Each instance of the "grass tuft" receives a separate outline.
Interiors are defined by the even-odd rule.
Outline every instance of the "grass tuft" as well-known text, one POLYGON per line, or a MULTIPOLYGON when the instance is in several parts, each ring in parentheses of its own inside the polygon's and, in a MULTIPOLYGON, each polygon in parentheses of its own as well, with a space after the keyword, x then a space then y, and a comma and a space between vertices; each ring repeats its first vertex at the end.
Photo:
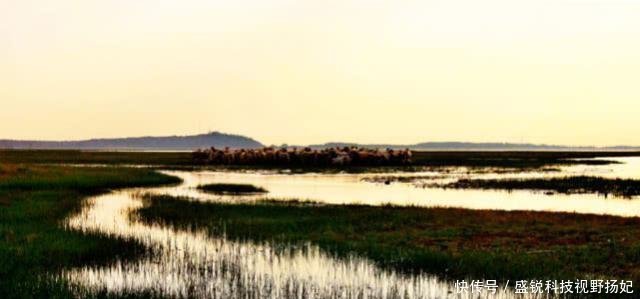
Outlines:
POLYGON ((236 184, 220 183, 211 184, 201 185, 196 188, 206 192, 217 194, 239 195, 246 194, 267 193, 268 191, 261 187, 256 186, 249 184, 236 184))
POLYGON ((574 176, 576 177, 552 178, 516 179, 462 179, 455 182, 443 185, 439 185, 439 187, 465 189, 490 189, 513 190, 537 190, 550 191, 567 194, 598 193, 606 196, 610 194, 616 196, 629 198, 640 195, 640 180, 630 179, 611 179, 599 177, 583 176, 574 176))

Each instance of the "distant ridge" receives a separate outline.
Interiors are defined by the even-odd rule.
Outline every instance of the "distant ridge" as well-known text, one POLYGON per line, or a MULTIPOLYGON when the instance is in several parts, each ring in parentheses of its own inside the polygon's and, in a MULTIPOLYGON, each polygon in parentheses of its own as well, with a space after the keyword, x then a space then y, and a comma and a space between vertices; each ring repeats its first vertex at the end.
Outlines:
POLYGON ((426 142, 414 144, 399 145, 397 144, 363 144, 343 142, 329 142, 329 143, 310 145, 309 147, 318 149, 319 148, 353 146, 357 146, 371 148, 383 148, 401 149, 408 148, 413 150, 436 151, 509 151, 601 151, 640 151, 640 147, 628 146, 594 147, 596 146, 569 146, 523 143, 485 143, 463 142, 426 142))
POLYGON ((244 148, 259 148, 264 146, 261 143, 251 138, 239 135, 228 134, 217 132, 211 132, 206 134, 179 136, 172 136, 154 137, 150 136, 142 137, 117 138, 94 139, 74 141, 46 141, 24 140, 14 140, 0 139, 0 148, 9 149, 70 149, 93 150, 191 150, 213 146, 217 147, 244 148))
MULTIPOLYGON (((107 138, 70 141, 49 141, 0 139, 0 149, 67 149, 90 150, 172 150, 189 151, 213 146, 219 148, 262 148, 263 144, 249 137, 218 132, 210 132, 205 134, 178 136, 162 136, 158 137, 152 136, 120 138, 107 138)), ((328 143, 308 145, 310 147, 316 149, 335 147, 356 146, 360 147, 386 149, 384 148, 403 149, 408 148, 413 150, 434 151, 640 151, 640 146, 614 146, 606 147, 584 146, 569 146, 525 143, 473 142, 425 142, 413 144, 365 144, 345 142, 328 142, 328 143)), ((307 147, 303 145, 295 147, 307 147)))

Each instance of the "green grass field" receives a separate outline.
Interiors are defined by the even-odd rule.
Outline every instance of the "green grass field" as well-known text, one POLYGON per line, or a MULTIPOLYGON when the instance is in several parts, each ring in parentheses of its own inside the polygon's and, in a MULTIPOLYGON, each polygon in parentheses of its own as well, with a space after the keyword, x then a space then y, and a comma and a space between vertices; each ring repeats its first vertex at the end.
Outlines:
POLYGON ((322 205, 297 202, 282 202, 272 201, 244 204, 212 203, 193 202, 167 196, 146 196, 147 206, 137 213, 147 222, 159 222, 186 229, 201 227, 216 235, 226 234, 228 238, 242 240, 270 241, 289 243, 310 241, 329 251, 341 256, 353 253, 370 258, 383 266, 406 271, 421 270, 451 278, 473 277, 491 279, 585 279, 589 277, 602 277, 640 282, 640 219, 563 213, 482 211, 460 209, 345 205, 322 205))
POLYGON ((50 280, 45 276, 62 268, 71 266, 104 264, 118 257, 123 259, 132 258, 144 253, 147 249, 136 242, 93 234, 88 234, 62 229, 61 221, 82 206, 84 197, 111 189, 138 186, 151 186, 163 184, 178 183, 178 179, 144 169, 118 168, 98 168, 1 164, 0 169, 0 292, 3 298, 66 298, 72 296, 64 282, 50 280))

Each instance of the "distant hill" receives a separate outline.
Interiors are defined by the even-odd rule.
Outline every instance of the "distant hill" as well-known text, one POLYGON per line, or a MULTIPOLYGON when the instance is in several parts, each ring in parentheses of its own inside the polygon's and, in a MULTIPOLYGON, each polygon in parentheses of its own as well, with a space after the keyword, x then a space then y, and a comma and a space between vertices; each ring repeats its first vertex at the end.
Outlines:
POLYGON ((191 150, 201 148, 205 148, 213 146, 221 148, 225 147, 236 148, 259 148, 263 146, 261 143, 251 138, 239 135, 226 134, 218 132, 212 132, 205 134, 182 136, 144 137, 94 139, 75 141, 57 141, 13 140, 0 140, 0 148, 11 149, 73 149, 96 150, 191 150))
POLYGON ((401 149, 408 148, 414 150, 437 151, 457 150, 460 151, 507 151, 511 150, 516 151, 639 151, 640 147, 626 146, 600 147, 594 147, 592 146, 582 147, 539 144, 521 143, 484 143, 462 142, 425 142, 421 143, 400 145, 396 144, 364 144, 340 142, 330 142, 328 143, 311 145, 308 147, 315 148, 342 147, 347 146, 357 146, 369 148, 386 148, 401 149))
MULTIPOLYGON (((217 132, 211 132, 206 134, 179 136, 113 138, 81 140, 77 141, 49 141, 27 140, 16 140, 0 139, 0 149, 68 149, 91 150, 183 150, 187 151, 214 146, 218 148, 228 147, 233 148, 259 148, 265 145, 249 137, 217 132)), ((383 149, 387 148, 400 149, 408 148, 413 150, 436 151, 575 151, 640 151, 640 147, 628 146, 600 147, 579 147, 524 143, 484 143, 462 142, 427 142, 412 144, 364 144, 344 142, 330 142, 322 144, 307 145, 316 149, 334 147, 356 146, 370 148, 378 148, 383 149)))

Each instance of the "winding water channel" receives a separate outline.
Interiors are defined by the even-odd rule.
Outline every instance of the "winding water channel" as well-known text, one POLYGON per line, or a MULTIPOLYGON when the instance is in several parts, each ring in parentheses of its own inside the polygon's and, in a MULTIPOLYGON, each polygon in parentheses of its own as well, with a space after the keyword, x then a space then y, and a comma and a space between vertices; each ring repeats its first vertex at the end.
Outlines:
MULTIPOLYGON (((147 291, 172 297, 225 298, 486 298, 487 294, 457 294, 452 283, 426 273, 409 275, 380 268, 367 259, 356 256, 338 258, 324 252, 312 244, 292 246, 247 241, 232 241, 220 236, 213 236, 196 228, 190 231, 179 230, 163 225, 142 223, 131 216, 133 211, 142 207, 141 193, 166 194, 202 201, 229 201, 254 200, 262 198, 281 199, 299 199, 338 204, 347 203, 461 207, 474 209, 530 210, 606 214, 624 216, 640 216, 640 202, 634 199, 614 198, 588 194, 566 195, 524 191, 506 192, 421 188, 422 181, 445 180, 460 178, 539 177, 578 175, 595 175, 609 177, 640 178, 640 158, 624 158, 619 160, 622 164, 562 167, 560 172, 495 173, 476 172, 461 168, 415 173, 361 174, 284 174, 268 172, 163 171, 168 174, 180 177, 184 182, 178 186, 127 189, 89 198, 82 211, 68 219, 66 224, 70 229, 97 232, 102 234, 136 239, 152 249, 154 254, 132 262, 121 261, 105 267, 81 267, 68 269, 59 275, 89 290, 122 293, 147 291), (202 183, 249 183, 265 188, 270 193, 243 199, 202 193, 194 188, 202 183), (406 182, 382 183, 375 179, 380 176, 411 176, 406 182)), ((537 297, 512 294, 510 289, 500 290, 490 298, 516 298, 537 297)))

